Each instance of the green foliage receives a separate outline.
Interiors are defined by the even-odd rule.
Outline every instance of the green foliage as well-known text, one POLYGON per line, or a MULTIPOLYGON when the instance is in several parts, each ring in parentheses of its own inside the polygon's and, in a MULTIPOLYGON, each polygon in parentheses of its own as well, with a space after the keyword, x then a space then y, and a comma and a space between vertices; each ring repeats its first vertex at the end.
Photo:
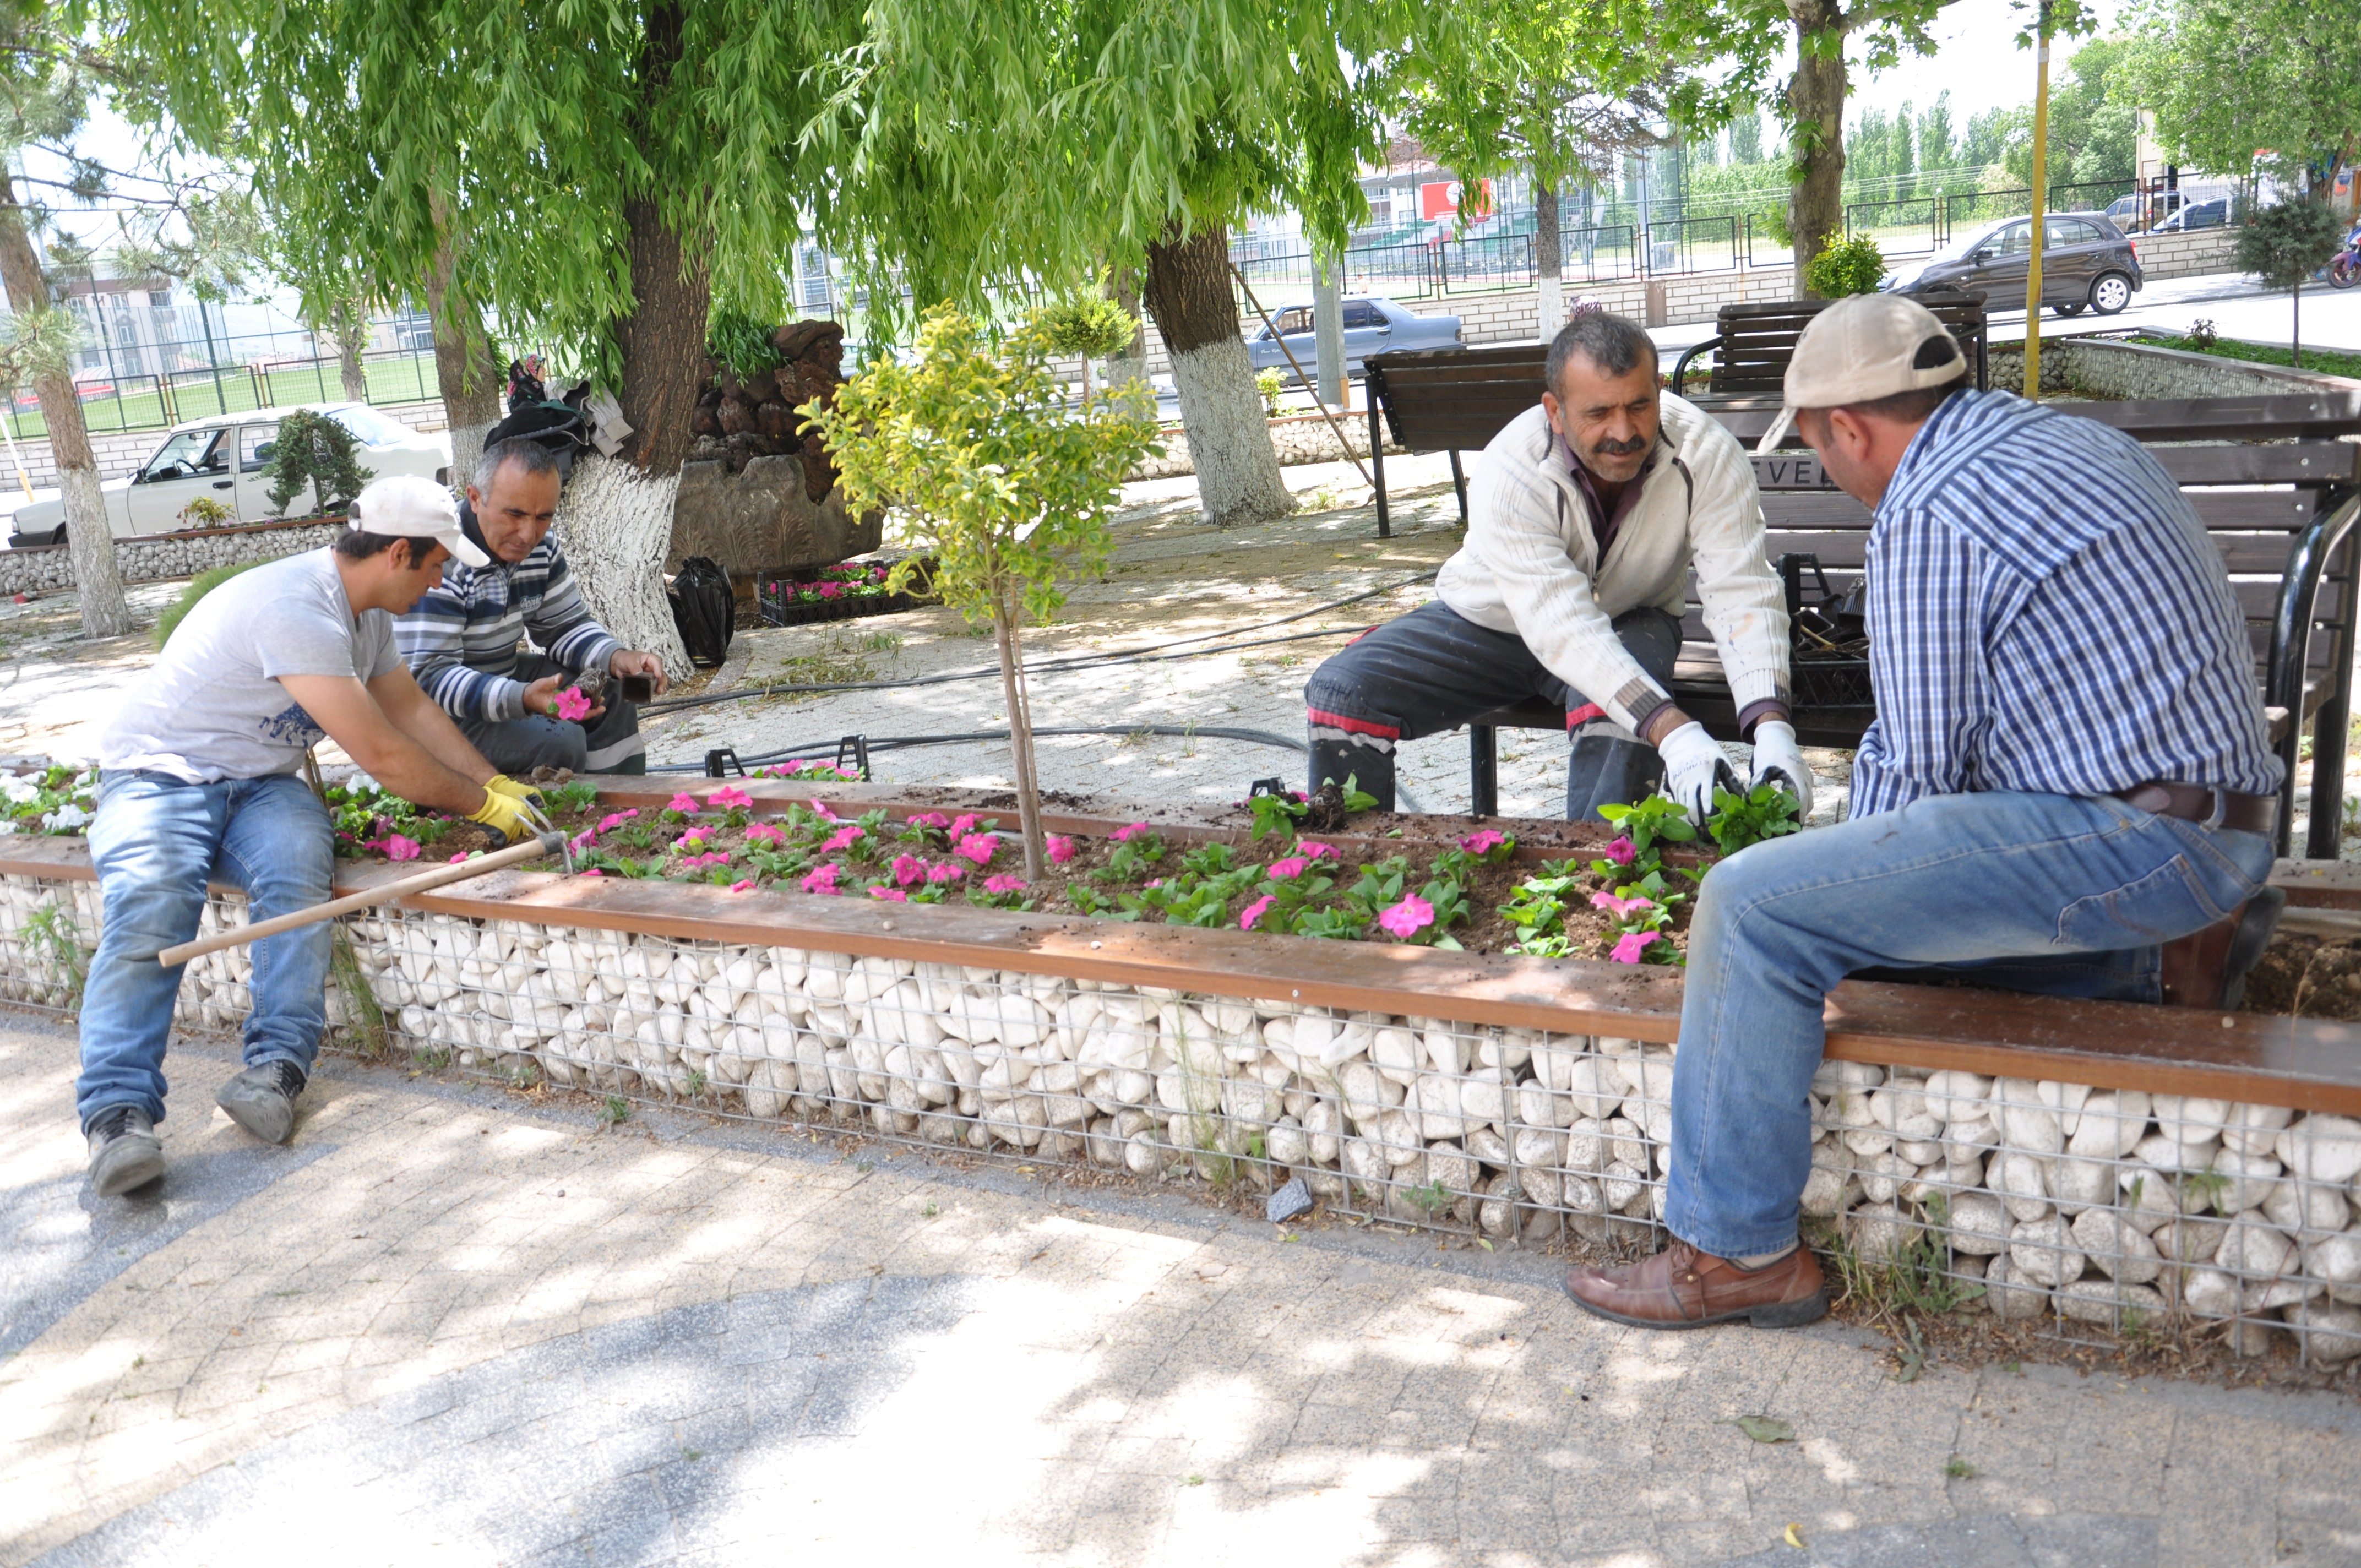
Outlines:
POLYGON ((26 916, 20 928, 23 940, 67 1011, 78 1010, 89 967, 77 921, 53 900, 26 916))
POLYGON ((359 464, 354 433, 329 415, 312 410, 296 410, 281 419, 265 471, 269 480, 269 497, 274 515, 283 515, 293 499, 308 484, 315 488, 315 515, 332 515, 347 509, 374 473, 359 464))
POLYGON ((209 496, 200 496, 192 499, 177 516, 184 527, 194 529, 214 528, 234 523, 237 518, 234 508, 209 496))
POLYGON ((1029 328, 1052 354, 1079 356, 1086 360, 1104 358, 1121 353, 1130 345, 1140 326, 1137 319, 1117 302, 1093 288, 1076 290, 1036 309, 1028 319, 1029 328))
POLYGON ((1806 286, 1816 295, 1828 300, 1873 292, 1886 270, 1886 263, 1876 243, 1864 233, 1846 241, 1832 239, 1806 267, 1806 286))
POLYGON ((1769 783, 1738 795, 1717 788, 1714 792, 1715 810, 1708 817, 1707 830, 1724 854, 1733 853, 1763 839, 1791 834, 1800 827, 1795 817, 1798 800, 1793 794, 1769 783))
POLYGON ((1256 389, 1263 400, 1268 417, 1275 419, 1280 415, 1287 379, 1277 368, 1267 368, 1257 373, 1255 378, 1256 389))
POLYGON ((390 1040, 386 1014, 358 960, 346 927, 340 922, 331 925, 331 980, 345 999, 346 1019, 344 1026, 357 1054, 368 1059, 381 1058, 389 1049, 390 1040))
POLYGON ((254 562, 208 569, 194 576, 173 602, 160 612, 152 634, 154 645, 159 651, 165 647, 177 627, 204 597, 220 585, 262 563, 254 562))
POLYGON ((622 1097, 610 1095, 604 1099, 598 1116, 602 1124, 610 1126, 619 1124, 630 1119, 631 1109, 629 1102, 622 1097))
POLYGON ((2257 148, 2270 148, 2283 175, 2299 166, 2350 159, 2361 122, 2361 27, 2327 22, 2328 14, 2310 0, 2148 0, 2122 19, 2127 41, 2122 82, 2110 90, 2124 103, 2147 105, 2157 113, 2157 135, 2167 159, 2182 165, 2239 174, 2250 168, 2257 148))
POLYGON ((773 341, 773 328, 746 313, 725 307, 717 307, 708 318, 706 351, 713 360, 744 380, 761 370, 776 368, 783 362, 773 341))
MULTIPOLYGON (((2135 176, 2137 106, 2122 95, 2122 69, 2130 46, 2119 38, 2096 38, 2080 45, 2052 84, 2048 125, 2047 173, 2051 185, 2132 180, 2135 176)), ((2029 113, 2002 159, 2015 183, 2030 184, 2032 147, 2029 113)))
POLYGON ((2345 225, 2323 201, 2293 199, 2257 212, 2238 234, 2235 258, 2240 269, 2259 274, 2266 287, 2275 290, 2296 290, 2339 251, 2345 225))

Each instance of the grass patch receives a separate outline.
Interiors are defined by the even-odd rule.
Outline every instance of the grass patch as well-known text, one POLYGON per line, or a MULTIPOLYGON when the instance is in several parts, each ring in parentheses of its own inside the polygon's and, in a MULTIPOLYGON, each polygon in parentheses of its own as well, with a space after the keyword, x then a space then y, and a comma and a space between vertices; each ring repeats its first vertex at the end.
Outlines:
MULTIPOLYGON (((2171 336, 2151 340, 2156 345, 2186 352, 2202 353, 2217 357, 2283 367, 2294 367, 2290 348, 2216 337, 2208 342, 2184 336, 2171 336)), ((2361 379, 2361 354, 2305 347, 2302 351, 2302 370, 2361 379)))

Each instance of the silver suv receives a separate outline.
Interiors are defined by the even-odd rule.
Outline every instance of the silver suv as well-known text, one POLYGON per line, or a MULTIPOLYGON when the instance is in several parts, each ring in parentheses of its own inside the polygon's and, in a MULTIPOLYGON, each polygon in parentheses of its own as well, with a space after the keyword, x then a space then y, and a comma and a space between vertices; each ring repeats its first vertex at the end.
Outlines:
MULTIPOLYGON (((2047 214, 2043 249, 2043 303, 2065 316, 2079 315, 2086 307, 2101 316, 2123 311, 2145 282, 2136 247, 2103 213, 2047 214)), ((2031 218, 2021 216, 1985 223, 1922 262, 1899 268, 1881 280, 1879 290, 1911 294, 1937 289, 1959 290, 1986 299, 1990 307, 2004 309, 2025 299, 2031 248, 2031 218)))

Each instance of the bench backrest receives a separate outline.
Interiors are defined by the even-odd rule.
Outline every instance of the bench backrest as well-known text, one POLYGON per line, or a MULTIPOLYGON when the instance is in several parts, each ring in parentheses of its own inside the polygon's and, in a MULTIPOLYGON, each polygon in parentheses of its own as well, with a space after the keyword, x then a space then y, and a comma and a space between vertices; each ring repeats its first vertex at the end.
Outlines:
MULTIPOLYGON (((1777 396, 1801 332, 1831 301, 1806 300, 1723 306, 1717 316, 1718 342, 1708 391, 1714 396, 1777 396)), ((1970 362, 1977 387, 1989 388, 1985 304, 1982 298, 1953 291, 1932 291, 1915 297, 1951 331, 1970 362)))

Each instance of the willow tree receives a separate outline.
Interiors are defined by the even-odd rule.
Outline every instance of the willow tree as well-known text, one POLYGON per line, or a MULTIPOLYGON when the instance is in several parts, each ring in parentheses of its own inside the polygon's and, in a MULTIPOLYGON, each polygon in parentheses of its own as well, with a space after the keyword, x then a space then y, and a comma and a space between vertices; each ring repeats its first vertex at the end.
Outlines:
POLYGON ((1360 64, 1401 43, 1424 15, 1414 0, 1180 0, 1152 8, 1122 0, 874 0, 863 8, 863 45, 829 65, 827 105, 807 132, 820 234, 868 279, 872 314, 890 321, 904 296, 990 308, 994 293, 1037 276, 1065 283, 1112 266, 1139 271, 1141 298, 1169 353, 1203 509, 1219 524, 1268 519, 1291 510, 1240 333, 1240 308, 1229 270, 1229 229, 1250 214, 1289 206, 1301 213, 1314 242, 1341 249, 1367 209, 1356 176, 1383 148, 1377 86, 1360 64))
POLYGON ((1439 16, 1430 31, 1385 62, 1386 82, 1400 97, 1404 126, 1432 158, 1467 181, 1524 170, 1533 181, 1539 335, 1546 339, 1564 324, 1561 194, 1570 182, 1592 183, 1610 175, 1627 151, 1653 145, 1664 120, 1698 128, 1717 126, 1755 94, 1769 63, 1771 34, 1708 0, 1466 0, 1439 16))
POLYGON ((498 411, 498 367, 483 317, 552 345, 561 362, 617 399, 627 433, 612 459, 589 454, 577 464, 561 510, 569 558, 594 609, 627 643, 660 650, 678 675, 689 673, 663 595, 662 569, 714 298, 776 316, 785 301, 780 258, 799 230, 797 133, 815 107, 807 85, 821 41, 858 25, 856 14, 785 10, 752 0, 593 0, 569 6, 457 0, 93 0, 167 86, 161 104, 196 146, 250 164, 277 211, 292 215, 316 242, 368 257, 381 283, 423 293, 435 316, 438 368, 460 458, 498 411))

